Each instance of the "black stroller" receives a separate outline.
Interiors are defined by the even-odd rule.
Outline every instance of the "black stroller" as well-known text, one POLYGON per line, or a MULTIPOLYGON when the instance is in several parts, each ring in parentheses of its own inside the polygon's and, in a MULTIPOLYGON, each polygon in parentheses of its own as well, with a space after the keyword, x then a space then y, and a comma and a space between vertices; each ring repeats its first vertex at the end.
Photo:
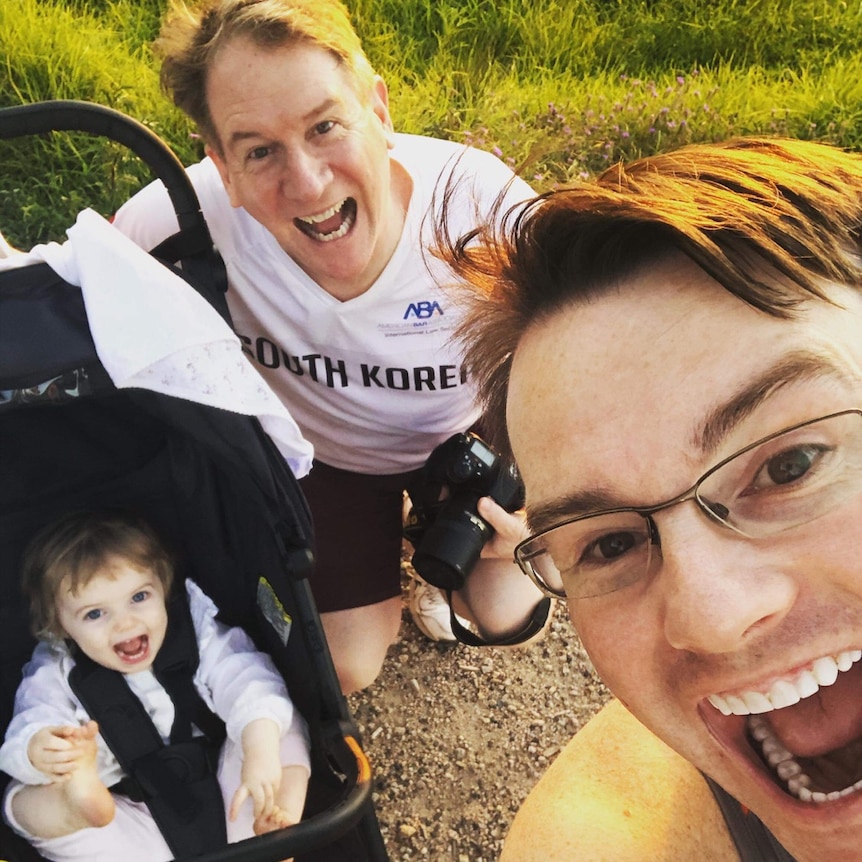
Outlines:
MULTIPOLYGON (((289 857, 316 862, 384 862, 388 859, 372 804, 370 769, 337 680, 307 581, 313 570, 310 518, 295 478, 258 418, 141 388, 118 388, 96 352, 81 289, 67 282, 44 262, 0 272, 0 735, 6 730, 22 668, 34 646, 18 584, 18 562, 23 546, 42 524, 69 510, 111 506, 133 507, 149 519, 178 552, 183 570, 215 600, 226 623, 245 627, 259 647, 271 654, 298 708, 308 722, 312 739, 312 777, 303 821, 294 827, 193 856, 200 862, 272 862, 289 857)), ((223 268, 181 164, 161 140, 141 124, 113 110, 88 103, 63 100, 0 110, 0 139, 57 131, 81 131, 113 139, 136 153, 168 187, 179 220, 180 234, 150 257, 179 274, 228 322, 223 268)), ((32 862, 43 858, 0 823, 0 860, 32 862)), ((8 781, 0 774, 0 793, 8 781)))

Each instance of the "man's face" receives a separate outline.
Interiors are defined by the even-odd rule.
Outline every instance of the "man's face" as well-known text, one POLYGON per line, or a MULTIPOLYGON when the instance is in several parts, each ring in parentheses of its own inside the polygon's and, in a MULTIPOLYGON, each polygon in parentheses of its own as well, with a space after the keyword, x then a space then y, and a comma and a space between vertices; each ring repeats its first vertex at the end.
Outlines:
POLYGON ((66 635, 74 641, 87 656, 100 665, 124 673, 133 673, 150 669, 164 641, 167 628, 167 616, 164 589, 160 580, 151 572, 138 569, 117 558, 97 573, 74 594, 64 580, 56 598, 58 619, 66 635))
POLYGON ((220 173, 233 206, 242 207, 273 234, 280 246, 322 287, 340 299, 350 299, 366 290, 382 271, 398 243, 410 194, 407 176, 390 166, 389 152, 393 139, 385 85, 378 78, 372 91, 360 96, 349 76, 333 55, 318 47, 302 43, 276 48, 261 48, 241 37, 226 45, 215 58, 208 77, 207 97, 220 147, 207 147, 220 173))
MULTIPOLYGON (((569 601, 570 614, 597 669, 611 690, 647 727, 758 814, 798 859, 856 858, 862 833, 862 791, 850 790, 862 774, 862 494, 856 494, 818 520, 766 538, 750 540, 711 520, 691 500, 653 515, 659 536, 654 573, 607 595, 569 601), (787 788, 793 773, 809 775, 811 791, 834 795, 823 801, 802 801, 787 788), (756 731, 783 766, 768 766, 752 738, 748 711, 760 712, 756 731), (739 713, 725 715, 713 703, 739 713)), ((850 290, 833 288, 842 308, 820 301, 808 303, 794 321, 771 318, 733 297, 682 257, 651 267, 598 300, 574 306, 527 330, 516 352, 509 389, 508 424, 514 451, 525 482, 530 526, 536 531, 580 513, 583 499, 601 500, 600 508, 660 503, 686 491, 708 468, 760 438, 806 420, 862 405, 862 299, 850 290)))

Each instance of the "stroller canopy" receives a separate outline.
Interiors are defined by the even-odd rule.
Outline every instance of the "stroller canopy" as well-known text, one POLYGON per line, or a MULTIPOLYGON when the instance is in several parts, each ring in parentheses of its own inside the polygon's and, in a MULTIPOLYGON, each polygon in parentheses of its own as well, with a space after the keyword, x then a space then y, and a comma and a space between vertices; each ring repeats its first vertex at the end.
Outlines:
MULTIPOLYGON (((311 467, 312 447, 302 436, 293 419, 244 355, 238 338, 212 306, 176 274, 152 258, 92 210, 84 210, 68 233, 69 240, 61 245, 54 243, 0 259, 0 272, 44 261, 68 284, 79 286, 96 355, 116 388, 141 388, 257 417, 297 476, 305 475, 311 467)), ((45 332, 37 331, 45 315, 36 315, 26 300, 4 314, 0 364, 8 377, 15 368, 26 377, 38 377, 46 359, 30 354, 44 344, 45 332)), ((80 343, 56 341, 49 361, 64 364, 59 352, 65 345, 80 353, 80 343)), ((33 380, 34 385, 42 385, 45 380, 33 380)))

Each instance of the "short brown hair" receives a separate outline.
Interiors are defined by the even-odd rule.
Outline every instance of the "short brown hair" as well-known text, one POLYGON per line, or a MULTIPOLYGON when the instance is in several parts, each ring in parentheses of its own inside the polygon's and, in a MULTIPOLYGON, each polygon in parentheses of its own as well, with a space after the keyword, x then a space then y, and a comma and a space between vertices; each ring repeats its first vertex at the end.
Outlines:
POLYGON ((445 205, 437 220, 439 254, 477 294, 472 312, 458 330, 465 343, 465 360, 487 409, 485 426, 493 443, 507 454, 511 452, 505 426, 506 397, 512 357, 526 329, 565 308, 602 294, 642 268, 676 252, 685 254, 727 290, 755 308, 777 317, 793 317, 795 307, 809 298, 827 299, 822 288, 827 281, 859 287, 862 279, 862 156, 825 144, 784 139, 744 138, 719 143, 694 145, 610 168, 593 181, 541 194, 525 207, 510 210, 497 228, 491 221, 462 238, 445 235, 445 205))
POLYGON ((173 581, 174 565, 172 557, 150 525, 137 515, 125 512, 75 512, 63 517, 40 530, 29 543, 24 553, 22 564, 22 589, 29 601, 31 630, 38 637, 63 637, 63 631, 57 616, 56 601, 59 589, 66 584, 74 594, 115 558, 120 558, 137 568, 151 572, 161 581, 167 597, 173 581))
POLYGON ((206 90, 208 71, 217 52, 235 38, 245 37, 264 48, 277 48, 301 41, 320 47, 331 53, 348 72, 360 96, 370 95, 375 75, 351 22, 348 11, 340 0, 206 0, 192 7, 183 0, 173 1, 154 47, 155 53, 162 58, 161 83, 176 105, 194 121, 204 139, 217 150, 221 150, 207 101, 206 90))

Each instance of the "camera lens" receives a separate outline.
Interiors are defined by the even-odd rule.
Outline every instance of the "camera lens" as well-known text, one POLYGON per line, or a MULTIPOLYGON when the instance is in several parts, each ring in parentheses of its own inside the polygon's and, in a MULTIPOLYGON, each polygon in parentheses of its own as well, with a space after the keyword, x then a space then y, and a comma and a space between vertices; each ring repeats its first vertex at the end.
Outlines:
POLYGON ((464 512, 458 519, 440 518, 429 527, 412 558, 412 564, 419 575, 428 582, 442 589, 460 589, 467 575, 478 561, 489 531, 484 522, 464 512))

